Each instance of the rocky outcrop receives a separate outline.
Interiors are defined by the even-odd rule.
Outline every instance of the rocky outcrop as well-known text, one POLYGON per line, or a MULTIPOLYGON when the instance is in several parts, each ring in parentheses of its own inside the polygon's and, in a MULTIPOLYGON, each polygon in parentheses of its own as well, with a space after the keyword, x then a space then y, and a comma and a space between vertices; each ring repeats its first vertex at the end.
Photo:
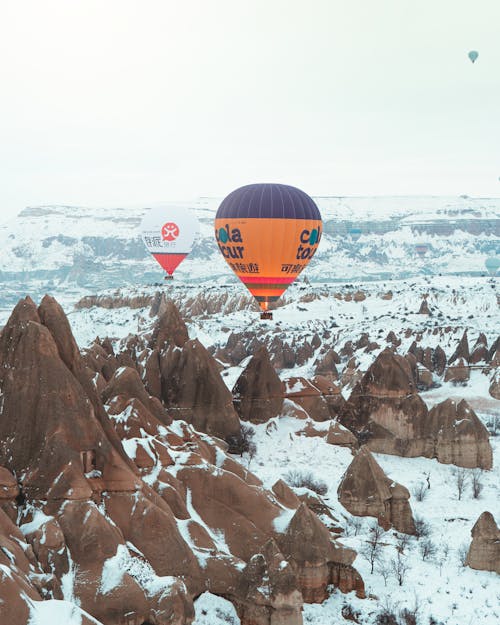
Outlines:
POLYGON ((411 457, 420 456, 435 458, 444 463, 453 463, 459 466, 491 468, 492 456, 487 431, 470 406, 464 400, 457 404, 451 400, 438 404, 429 412, 424 402, 416 392, 411 364, 406 357, 415 358, 411 353, 403 358, 386 349, 377 358, 354 389, 339 420, 349 429, 356 434, 359 441, 366 444, 371 451, 411 457))
POLYGON ((242 625, 272 625, 282 623, 288 625, 303 625, 302 610, 303 598, 297 584, 297 578, 289 563, 285 560, 274 541, 270 539, 259 552, 252 557, 243 571, 237 590, 236 606, 242 625))
POLYGON ((487 363, 489 360, 489 353, 487 341, 486 337, 484 333, 480 333, 477 339, 469 358, 469 364, 473 365, 477 364, 481 362, 487 363))
POLYGON ((344 411, 339 419, 342 424, 357 434, 359 440, 366 442, 372 451, 402 455, 422 455, 423 450, 420 446, 416 446, 414 441, 421 438, 421 426, 427 414, 427 407, 416 391, 416 386, 409 361, 386 348, 376 359, 353 389, 344 411))
POLYGON ((465 330, 459 343, 455 351, 449 359, 447 364, 452 364, 457 360, 461 359, 466 362, 469 360, 470 354, 468 342, 467 330, 465 330))
POLYGON ((446 382, 451 382, 456 385, 466 385, 470 377, 470 371, 468 366, 463 358, 459 358, 454 365, 451 365, 446 368, 444 380, 446 382))
POLYGON ((359 446, 356 436, 349 430, 336 420, 334 420, 330 425, 327 435, 326 442, 329 444, 336 445, 344 447, 348 447, 351 451, 357 449, 359 446))
POLYGON ((466 564, 474 569, 492 571, 500 574, 500 530, 490 512, 484 511, 480 516, 471 530, 472 540, 467 557, 466 564))
MULTIPOLYGON (((125 622, 189 625, 194 617, 192 599, 208 589, 233 601, 245 624, 301 623, 301 601, 324 600, 332 583, 343 591, 363 593, 363 582, 352 565, 356 553, 339 545, 324 525, 284 484, 276 485, 276 494, 265 489, 259 479, 227 454, 227 444, 179 420, 169 421, 158 399, 145 390, 138 371, 142 365, 140 340, 129 339, 125 352, 139 367, 117 368, 107 382, 99 371, 104 387, 99 395, 73 338, 62 309, 51 299, 44 300, 38 309, 29 298, 20 302, 0 335, 0 388, 3 399, 0 440, 0 591, 3 615, 16 625, 27 625, 32 603, 49 598, 60 599, 70 591, 76 603, 105 625, 121 625, 125 622)), ((181 409, 185 417, 210 431, 239 433, 239 420, 212 358, 197 341, 188 341, 181 347, 171 344, 159 353, 162 397, 169 412, 181 409)), ((96 342, 96 354, 113 358, 113 347, 96 342)))
POLYGON ((377 518, 379 524, 386 530, 392 527, 401 532, 409 534, 415 534, 415 526, 409 502, 410 494, 406 488, 387 477, 366 446, 362 446, 357 453, 342 478, 338 490, 339 500, 348 511, 357 516, 372 516, 377 518))
POLYGON ((329 532, 303 502, 293 516, 284 534, 278 538, 278 545, 296 573, 299 585, 305 602, 310 603, 321 602, 328 596, 327 587, 331 582, 345 592, 355 591, 358 596, 364 597, 364 585, 359 574, 352 566, 355 556, 354 552, 338 544, 333 544, 329 532))
POLYGON ((317 361, 315 371, 315 375, 320 375, 328 378, 332 380, 338 380, 338 372, 335 364, 340 364, 340 358, 336 352, 332 349, 329 349, 326 353, 321 359, 317 361))
POLYGON ((427 299, 423 299, 420 306, 418 313, 421 314, 429 315, 432 313, 431 312, 428 305, 427 299))
POLYGON ((232 390, 235 407, 241 419, 255 423, 263 423, 280 414, 283 406, 283 385, 272 364, 266 347, 261 346, 254 354, 236 382, 232 390))
POLYGON ((154 325, 149 345, 150 349, 157 349, 160 351, 170 344, 181 348, 189 339, 188 331, 185 324, 181 317, 177 308, 172 300, 163 298, 159 305, 159 311, 161 314, 154 325))
POLYGON ((240 423, 233 406, 233 398, 223 381, 214 360, 198 340, 187 341, 182 348, 171 345, 160 357, 161 385, 163 403, 172 419, 182 419, 192 424, 196 429, 223 439, 240 435, 240 423))
POLYGON ((319 389, 309 380, 299 377, 293 377, 285 380, 285 397, 298 405, 305 410, 308 415, 315 421, 325 421, 330 419, 331 415, 328 403, 319 389))
POLYGON ((489 441, 489 433, 470 405, 464 399, 457 403, 452 398, 438 404, 431 409, 426 419, 425 430, 429 438, 433 438, 434 452, 429 452, 429 457, 436 457, 439 462, 470 468, 478 467, 484 469, 490 469, 492 465, 492 450, 489 441))

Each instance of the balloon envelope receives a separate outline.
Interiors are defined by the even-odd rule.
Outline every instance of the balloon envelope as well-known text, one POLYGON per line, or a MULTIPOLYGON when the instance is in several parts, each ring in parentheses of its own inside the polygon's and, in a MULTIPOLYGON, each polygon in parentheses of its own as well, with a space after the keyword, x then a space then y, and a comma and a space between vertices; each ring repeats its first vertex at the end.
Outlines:
POLYGON ((415 245, 415 250, 419 257, 422 258, 424 257, 428 250, 428 245, 424 243, 419 243, 415 245))
POLYGON ((322 233, 322 221, 318 207, 308 195, 295 187, 279 184, 253 184, 236 189, 223 200, 217 212, 215 222, 215 235, 218 246, 227 263, 256 299, 263 311, 267 310, 270 302, 276 301, 307 265, 316 252, 322 233))
POLYGON ((361 237, 362 231, 360 228, 353 227, 349 229, 349 235, 352 240, 356 242, 361 237))
POLYGON ((148 250, 166 272, 171 275, 177 267, 191 251, 198 228, 198 221, 195 214, 186 207, 173 207, 153 208, 147 212, 141 224, 141 235, 145 245, 148 250))
POLYGON ((478 52, 474 50, 473 50, 468 53, 468 55, 469 59, 474 63, 478 57, 478 52))
POLYGON ((500 267, 500 257, 496 257, 492 256, 494 257, 488 257, 485 261, 485 266, 488 272, 491 276, 495 276, 497 272, 500 267))

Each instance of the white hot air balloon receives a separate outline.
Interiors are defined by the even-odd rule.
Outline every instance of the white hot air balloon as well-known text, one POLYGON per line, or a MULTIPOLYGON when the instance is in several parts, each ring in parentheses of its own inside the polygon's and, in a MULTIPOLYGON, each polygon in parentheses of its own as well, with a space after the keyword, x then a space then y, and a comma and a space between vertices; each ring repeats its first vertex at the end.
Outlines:
POLYGON ((177 267, 191 251, 198 229, 198 221, 194 212, 186 208, 177 206, 151 208, 146 214, 141 224, 141 235, 147 249, 155 259, 167 273, 166 279, 171 277, 177 267))

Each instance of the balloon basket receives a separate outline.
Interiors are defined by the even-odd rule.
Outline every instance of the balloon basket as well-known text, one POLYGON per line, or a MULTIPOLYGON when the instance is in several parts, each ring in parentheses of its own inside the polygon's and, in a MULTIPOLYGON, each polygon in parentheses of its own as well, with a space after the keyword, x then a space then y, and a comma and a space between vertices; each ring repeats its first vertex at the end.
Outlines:
POLYGON ((168 274, 164 276, 164 280, 172 280, 174 279, 173 275, 170 275, 168 274))
POLYGON ((263 311, 262 313, 261 311, 260 318, 263 320, 272 320, 273 318, 273 313, 270 311, 263 311))

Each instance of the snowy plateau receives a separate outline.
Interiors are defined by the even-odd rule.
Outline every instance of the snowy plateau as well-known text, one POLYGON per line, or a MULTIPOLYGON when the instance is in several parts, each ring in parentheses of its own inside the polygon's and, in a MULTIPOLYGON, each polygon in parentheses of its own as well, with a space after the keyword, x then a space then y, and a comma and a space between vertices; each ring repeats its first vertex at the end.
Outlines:
MULTIPOLYGON (((246 349, 253 336, 272 353, 277 342, 305 355, 288 365, 274 358, 273 363, 282 381, 294 379, 287 390, 297 390, 297 379, 312 380, 326 348, 341 354, 336 366, 341 396, 348 401, 358 379, 385 349, 394 345, 390 332, 399 340, 395 352, 404 357, 409 351, 442 348, 449 362, 465 333, 471 349, 483 335, 489 350, 500 337, 500 278, 489 277, 483 265, 488 256, 500 254, 500 199, 431 197, 315 198, 323 216, 324 234, 317 254, 297 281, 287 290, 269 321, 261 321, 256 306, 220 256, 213 237, 213 221, 219 200, 204 198, 189 204, 200 221, 200 232, 191 255, 180 266, 172 283, 163 283, 161 270, 145 251, 137 230, 147 207, 104 209, 62 206, 30 207, 0 229, 0 327, 4 325, 17 301, 28 294, 37 304, 46 292, 55 297, 63 307, 80 350, 90 347, 96 337, 108 337, 117 353, 132 336, 148 334, 155 320, 149 313, 160 292, 175 303, 192 339, 198 339, 218 360, 223 381, 230 391, 251 359, 251 351, 224 360, 230 337, 238 337, 246 349), (347 233, 354 223, 362 232, 358 242, 351 241, 347 233), (429 246, 423 259, 414 252, 418 241, 429 246)), ((329 597, 321 603, 304 603, 302 615, 304 625, 330 625, 353 622, 369 625, 496 625, 500 623, 500 575, 494 571, 476 570, 464 565, 474 523, 487 510, 500 525, 500 366, 479 359, 459 382, 434 371, 419 392, 428 409, 447 399, 466 400, 488 430, 494 460, 491 470, 465 469, 464 473, 431 457, 404 457, 376 452, 372 454, 389 479, 408 488, 413 515, 425 529, 420 537, 411 536, 405 541, 393 527, 382 532, 380 553, 373 574, 364 549, 371 539, 375 518, 352 515, 339 501, 337 490, 354 454, 348 447, 327 443, 328 421, 317 422, 286 399, 281 414, 262 424, 253 424, 255 450, 232 458, 254 473, 268 490, 280 479, 287 481, 291 470, 312 476, 314 482, 324 484, 322 521, 328 526, 335 518, 341 544, 358 552, 353 565, 364 579, 366 599, 331 587, 329 597), (392 565, 403 552, 404 565, 402 581, 392 565), (473 480, 480 480, 480 493, 473 493, 473 480), (459 493, 458 476, 463 475, 463 491, 459 493), (425 553, 422 544, 431 545, 425 553)), ((29 625, 100 623, 73 602, 70 570, 63 600, 32 601, 29 625)), ((237 613, 231 602, 207 591, 196 598, 194 625, 240 625, 237 613)), ((125 560, 118 553, 105 564, 101 586, 119 584, 125 560)), ((151 584, 172 584, 171 580, 140 569, 151 584)), ((317 496, 302 485, 293 488, 296 496, 317 496)))

